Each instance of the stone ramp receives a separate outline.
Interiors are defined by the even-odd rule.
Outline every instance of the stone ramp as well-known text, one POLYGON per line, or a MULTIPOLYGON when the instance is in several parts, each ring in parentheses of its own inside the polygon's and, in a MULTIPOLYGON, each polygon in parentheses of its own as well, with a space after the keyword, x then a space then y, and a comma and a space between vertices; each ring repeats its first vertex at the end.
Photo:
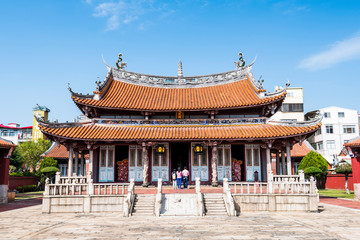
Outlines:
POLYGON ((197 216, 198 214, 198 208, 197 203, 196 194, 182 194, 177 193, 173 194, 163 194, 162 197, 162 205, 160 213, 161 216, 197 216))

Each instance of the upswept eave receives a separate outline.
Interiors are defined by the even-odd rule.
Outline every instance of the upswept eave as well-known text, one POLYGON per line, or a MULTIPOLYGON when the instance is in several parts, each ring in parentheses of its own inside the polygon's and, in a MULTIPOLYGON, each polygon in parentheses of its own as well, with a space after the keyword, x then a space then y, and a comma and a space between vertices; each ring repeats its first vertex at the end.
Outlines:
POLYGON ((176 125, 172 124, 159 125, 151 124, 104 124, 94 123, 76 124, 68 125, 39 122, 40 130, 48 137, 54 139, 76 140, 87 141, 147 141, 166 141, 170 140, 174 141, 193 140, 243 140, 248 141, 293 138, 298 138, 300 142, 306 137, 314 133, 321 125, 321 122, 314 121, 307 124, 278 124, 274 123, 254 124, 233 124, 215 125, 193 124, 189 125, 185 124, 180 124, 176 125))

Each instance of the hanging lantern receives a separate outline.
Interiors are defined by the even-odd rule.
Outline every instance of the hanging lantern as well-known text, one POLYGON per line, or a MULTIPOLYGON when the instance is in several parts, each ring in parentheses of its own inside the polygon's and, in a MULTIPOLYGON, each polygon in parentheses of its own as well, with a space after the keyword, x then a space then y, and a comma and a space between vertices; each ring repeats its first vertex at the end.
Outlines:
POLYGON ((161 154, 165 152, 165 146, 163 145, 157 145, 156 148, 156 153, 160 153, 161 154))
POLYGON ((202 153, 203 151, 203 146, 201 144, 197 144, 193 147, 195 148, 193 149, 195 153, 202 153))

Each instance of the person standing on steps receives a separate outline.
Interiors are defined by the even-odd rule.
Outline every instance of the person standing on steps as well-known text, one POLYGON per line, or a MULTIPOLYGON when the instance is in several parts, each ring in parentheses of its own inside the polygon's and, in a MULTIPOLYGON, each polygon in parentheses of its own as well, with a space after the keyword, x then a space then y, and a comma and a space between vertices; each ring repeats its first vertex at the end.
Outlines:
POLYGON ((178 189, 181 189, 182 173, 180 169, 181 168, 178 168, 178 170, 176 172, 177 181, 177 185, 178 189))
POLYGON ((173 189, 176 189, 177 187, 177 180, 176 169, 173 169, 173 171, 171 175, 172 177, 173 189))
POLYGON ((189 176, 189 172, 185 166, 184 169, 182 172, 182 173, 184 180, 184 189, 187 189, 189 176))

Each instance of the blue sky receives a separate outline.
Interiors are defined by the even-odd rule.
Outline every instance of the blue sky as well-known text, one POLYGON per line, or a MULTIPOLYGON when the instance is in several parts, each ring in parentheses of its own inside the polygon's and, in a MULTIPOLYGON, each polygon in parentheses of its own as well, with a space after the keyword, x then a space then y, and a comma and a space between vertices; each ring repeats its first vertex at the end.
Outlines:
POLYGON ((360 83, 358 70, 360 65, 360 1, 295 1, 256 0, 222 1, 189 0, 173 1, 80 0, 76 1, 2 0, 0 4, 0 80, 1 84, 0 123, 17 122, 23 125, 32 125, 32 109, 36 104, 45 105, 51 109, 50 120, 70 121, 80 113, 71 99, 67 87, 68 82, 75 92, 89 93, 95 90, 95 80, 105 78, 106 68, 102 61, 102 55, 109 64, 115 65, 118 53, 122 52, 129 71, 163 75, 176 75, 179 58, 183 63, 184 75, 208 74, 232 70, 238 53, 243 51, 245 60, 249 63, 258 55, 253 71, 255 78, 263 75, 265 88, 272 91, 276 85, 284 86, 288 78, 292 87, 303 87, 305 112, 328 106, 337 106, 360 110, 357 96, 360 83))

